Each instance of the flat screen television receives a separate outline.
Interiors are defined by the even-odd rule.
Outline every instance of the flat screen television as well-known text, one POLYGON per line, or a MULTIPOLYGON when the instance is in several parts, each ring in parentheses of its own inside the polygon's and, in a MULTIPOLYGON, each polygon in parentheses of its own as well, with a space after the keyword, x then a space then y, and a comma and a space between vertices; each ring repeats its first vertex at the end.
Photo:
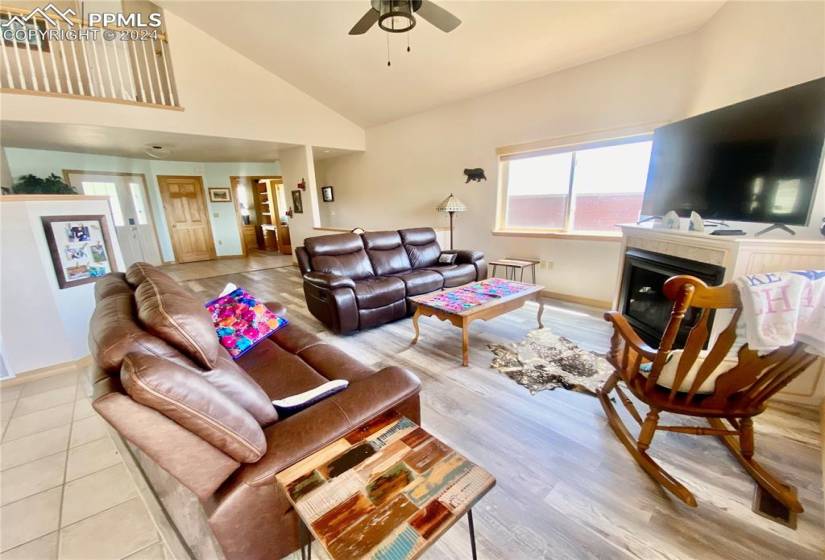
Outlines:
POLYGON ((646 215, 662 215, 673 209, 683 217, 695 211, 707 219, 804 225, 808 224, 825 138, 825 77, 778 91, 661 127, 655 131, 642 211, 646 215))

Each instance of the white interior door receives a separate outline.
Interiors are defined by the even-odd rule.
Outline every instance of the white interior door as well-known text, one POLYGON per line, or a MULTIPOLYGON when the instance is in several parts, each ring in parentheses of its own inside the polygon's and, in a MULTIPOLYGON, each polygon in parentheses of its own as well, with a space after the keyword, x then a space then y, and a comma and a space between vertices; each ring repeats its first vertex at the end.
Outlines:
POLYGON ((83 173, 69 173, 71 184, 87 195, 103 195, 109 197, 115 229, 126 266, 142 261, 158 265, 161 261, 155 231, 149 214, 146 189, 141 175, 126 175, 83 173))

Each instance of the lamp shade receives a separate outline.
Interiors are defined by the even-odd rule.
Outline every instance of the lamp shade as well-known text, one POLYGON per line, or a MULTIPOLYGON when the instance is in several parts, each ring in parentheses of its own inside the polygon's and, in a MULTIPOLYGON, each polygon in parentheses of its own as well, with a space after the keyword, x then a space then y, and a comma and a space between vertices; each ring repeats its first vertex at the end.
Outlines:
POLYGON ((466 205, 458 199, 451 193, 447 198, 438 205, 437 211, 442 212, 463 212, 467 210, 466 205))

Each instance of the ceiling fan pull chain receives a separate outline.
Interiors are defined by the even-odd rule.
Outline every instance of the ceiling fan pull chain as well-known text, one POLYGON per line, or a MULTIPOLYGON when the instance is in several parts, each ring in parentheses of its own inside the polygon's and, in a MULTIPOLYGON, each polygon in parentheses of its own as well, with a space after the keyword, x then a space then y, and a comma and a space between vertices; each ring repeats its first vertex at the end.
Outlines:
POLYGON ((408 32, 406 33, 407 39, 407 48, 406 50, 408 53, 411 52, 410 43, 410 33, 408 32))
POLYGON ((386 34, 387 50, 387 60, 388 58, 387 66, 389 67, 391 66, 390 55, 389 36, 389 34, 386 34))

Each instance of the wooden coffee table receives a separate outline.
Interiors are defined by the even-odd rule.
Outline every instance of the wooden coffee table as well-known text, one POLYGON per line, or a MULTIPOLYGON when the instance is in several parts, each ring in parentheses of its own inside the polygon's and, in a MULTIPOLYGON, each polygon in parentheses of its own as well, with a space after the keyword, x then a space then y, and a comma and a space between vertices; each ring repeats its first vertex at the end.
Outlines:
POLYGON ((283 488, 301 520, 301 558, 311 558, 311 543, 307 529, 333 560, 365 558, 401 560, 416 559, 467 512, 470 532, 472 558, 477 558, 471 507, 495 485, 494 477, 406 418, 391 411, 380 416, 276 475, 276 481, 283 488))
POLYGON ((411 298, 409 299, 417 305, 413 320, 415 335, 412 344, 417 343, 420 334, 419 319, 422 315, 435 317, 443 321, 447 321, 462 329, 462 366, 469 366, 469 325, 476 320, 487 320, 522 307, 526 301, 536 301, 538 305, 537 320, 539 328, 543 328, 542 317, 544 309, 540 296, 543 286, 494 278, 411 298), (501 286, 505 284, 519 291, 511 294, 492 297, 475 305, 460 309, 452 306, 444 301, 444 295, 469 289, 477 289, 486 283, 501 286))

